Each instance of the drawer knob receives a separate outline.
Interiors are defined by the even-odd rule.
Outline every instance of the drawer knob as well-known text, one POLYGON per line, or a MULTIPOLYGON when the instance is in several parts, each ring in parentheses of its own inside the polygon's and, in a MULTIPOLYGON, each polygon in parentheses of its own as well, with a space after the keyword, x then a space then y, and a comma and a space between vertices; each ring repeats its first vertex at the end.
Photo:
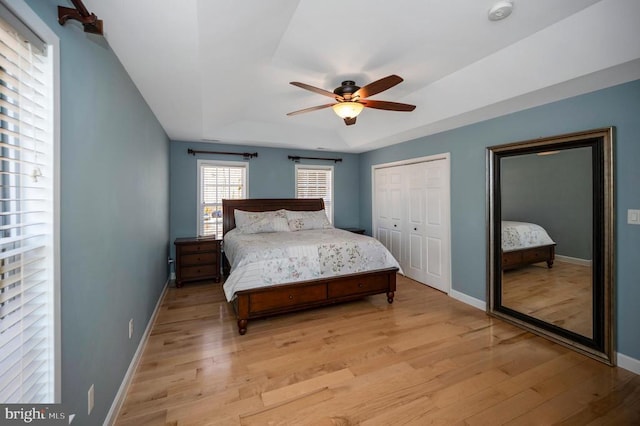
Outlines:
POLYGON ((358 287, 361 288, 365 285, 362 283, 358 283, 358 287))
POLYGON ((294 296, 293 295, 289 295, 289 298, 290 300, 294 298, 294 296))

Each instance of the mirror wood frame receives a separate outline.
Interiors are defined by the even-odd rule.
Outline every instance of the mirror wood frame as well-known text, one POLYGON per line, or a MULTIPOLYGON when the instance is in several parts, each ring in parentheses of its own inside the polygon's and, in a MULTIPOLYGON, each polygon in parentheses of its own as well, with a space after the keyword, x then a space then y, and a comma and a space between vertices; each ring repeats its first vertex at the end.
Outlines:
POLYGON ((613 142, 614 128, 610 127, 556 136, 487 147, 487 166, 487 313, 575 350, 610 365, 615 365, 614 346, 614 240, 614 217, 613 142), (500 160, 506 157, 591 146, 592 152, 593 203, 592 291, 593 300, 593 333, 590 338, 506 307, 501 302, 502 292, 501 200, 500 181, 500 160))

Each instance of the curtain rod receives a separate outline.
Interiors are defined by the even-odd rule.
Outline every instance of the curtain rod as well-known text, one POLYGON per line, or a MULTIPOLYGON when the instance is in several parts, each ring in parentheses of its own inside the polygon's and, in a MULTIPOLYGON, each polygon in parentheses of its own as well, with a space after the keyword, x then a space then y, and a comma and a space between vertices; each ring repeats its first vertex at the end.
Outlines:
POLYGON ((317 160, 334 161, 335 163, 342 162, 342 158, 327 158, 311 157, 293 156, 289 155, 288 158, 289 159, 295 162, 296 162, 302 159, 315 160, 317 160))
POLYGON ((67 8, 69 7, 58 6, 58 21, 60 25, 64 25, 70 19, 79 21, 83 26, 85 32, 101 35, 103 35, 103 21, 101 20, 93 13, 88 12, 81 0, 70 0, 76 8, 67 8))
POLYGON ((258 153, 257 152, 253 153, 249 153, 223 152, 212 151, 196 150, 189 148, 188 150, 188 154, 194 155, 199 154, 208 154, 231 155, 242 156, 246 159, 249 159, 254 157, 258 157, 258 153))

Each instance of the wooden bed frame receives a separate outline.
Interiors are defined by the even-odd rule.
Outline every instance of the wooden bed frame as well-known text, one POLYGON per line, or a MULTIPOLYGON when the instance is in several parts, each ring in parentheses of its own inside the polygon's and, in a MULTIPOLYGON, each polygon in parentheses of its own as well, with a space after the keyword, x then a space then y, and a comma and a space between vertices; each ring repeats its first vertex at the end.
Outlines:
POLYGON ((507 270, 536 263, 543 262, 543 261, 547 263, 548 268, 552 268, 555 257, 555 249, 556 243, 548 245, 523 249, 506 252, 502 252, 502 269, 507 270))
MULTIPOLYGON (((370 295, 386 293, 388 303, 393 303, 396 286, 396 273, 399 268, 388 268, 380 270, 334 277, 272 286, 240 291, 236 293, 236 298, 232 301, 236 314, 239 334, 244 335, 247 330, 248 320, 253 319, 358 299, 370 295)), ((246 211, 272 211, 282 209, 297 211, 315 211, 324 209, 323 199, 244 199, 242 200, 223 200, 223 235, 235 227, 235 209, 246 211)), ((225 264, 229 264, 225 255, 225 264)))

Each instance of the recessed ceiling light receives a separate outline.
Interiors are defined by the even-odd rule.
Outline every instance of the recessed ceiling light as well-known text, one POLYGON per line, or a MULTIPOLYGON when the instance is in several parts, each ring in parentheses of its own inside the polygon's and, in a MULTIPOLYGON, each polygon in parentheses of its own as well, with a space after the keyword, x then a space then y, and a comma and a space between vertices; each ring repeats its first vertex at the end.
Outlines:
POLYGON ((508 0, 500 1, 494 4, 490 9, 488 13, 488 18, 492 21, 496 21, 504 19, 508 17, 512 13, 513 7, 513 2, 508 0))

